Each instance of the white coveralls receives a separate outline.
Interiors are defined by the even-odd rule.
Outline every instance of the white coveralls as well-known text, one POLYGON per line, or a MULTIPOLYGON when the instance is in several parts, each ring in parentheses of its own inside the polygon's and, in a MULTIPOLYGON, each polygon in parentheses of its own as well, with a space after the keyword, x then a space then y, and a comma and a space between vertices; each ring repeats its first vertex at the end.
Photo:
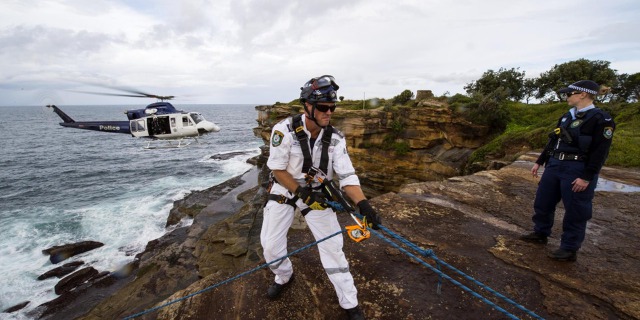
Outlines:
MULTIPOLYGON (((340 234, 318 244, 321 261, 324 268, 337 293, 340 306, 345 309, 355 308, 358 304, 357 297, 357 290, 343 251, 343 238, 340 234)), ((301 186, 305 186, 305 175, 302 171, 304 156, 298 140, 293 129, 290 117, 275 125, 272 131, 270 149, 270 154, 267 165, 271 170, 286 170, 301 186)), ((269 200, 264 209, 264 218, 261 233, 261 242, 265 259, 269 262, 288 254, 287 249, 287 233, 292 223, 294 216, 294 207, 269 200)), ((346 142, 343 135, 334 128, 328 153, 329 159, 327 178, 331 180, 335 174, 338 178, 341 188, 348 185, 361 185, 346 150, 346 142)), ((316 240, 324 238, 342 229, 332 208, 321 210, 312 210, 304 217, 316 240)), ((291 262, 288 258, 269 266, 275 275, 275 282, 279 284, 287 283, 293 274, 293 267, 291 262)), ((316 140, 311 151, 314 167, 319 167, 322 150, 322 141, 323 129, 316 140)), ((274 183, 271 189, 271 194, 284 195, 289 199, 295 196, 279 183, 274 183)), ((309 207, 302 200, 298 199, 296 204, 301 210, 309 207)), ((305 123, 306 115, 302 115, 302 121, 306 134, 311 137, 305 123)))

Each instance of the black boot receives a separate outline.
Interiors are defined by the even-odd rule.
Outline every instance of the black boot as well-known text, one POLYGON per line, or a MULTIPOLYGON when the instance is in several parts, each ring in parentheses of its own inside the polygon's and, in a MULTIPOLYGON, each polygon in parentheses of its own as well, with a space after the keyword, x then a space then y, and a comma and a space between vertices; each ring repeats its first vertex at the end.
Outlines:
POLYGON ((518 239, 528 242, 538 244, 547 244, 548 240, 548 236, 539 233, 533 232, 531 232, 531 233, 520 236, 520 238, 518 239))
POLYGON ((274 282, 268 289, 267 292, 267 296, 271 299, 273 300, 279 297, 282 292, 292 283, 294 277, 292 275, 288 282, 284 284, 279 284, 274 282))
POLYGON ((559 261, 567 261, 571 262, 577 260, 577 251, 571 250, 567 250, 561 248, 553 252, 548 255, 551 259, 559 261))
POLYGON ((363 313, 359 307, 357 305, 356 307, 349 309, 345 309, 345 310, 347 313, 350 320, 364 320, 365 318, 363 313))

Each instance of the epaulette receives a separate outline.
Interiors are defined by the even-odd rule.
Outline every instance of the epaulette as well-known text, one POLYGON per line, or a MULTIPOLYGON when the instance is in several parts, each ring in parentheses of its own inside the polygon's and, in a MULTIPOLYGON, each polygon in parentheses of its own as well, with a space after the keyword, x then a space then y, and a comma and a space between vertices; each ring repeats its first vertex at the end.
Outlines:
POLYGON ((345 136, 341 131, 334 127, 333 128, 333 133, 338 135, 339 136, 341 137, 339 138, 345 138, 345 136))

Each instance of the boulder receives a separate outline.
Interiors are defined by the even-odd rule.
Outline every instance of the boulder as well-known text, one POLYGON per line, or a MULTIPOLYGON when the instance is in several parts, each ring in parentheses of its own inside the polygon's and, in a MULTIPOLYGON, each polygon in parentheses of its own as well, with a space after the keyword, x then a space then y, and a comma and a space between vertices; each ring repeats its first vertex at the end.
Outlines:
POLYGON ((100 273, 92 267, 86 267, 60 280, 55 286, 55 293, 59 295, 63 293, 71 290, 81 285, 87 281, 97 276, 100 273))
POLYGON ((56 264, 60 262, 78 254, 86 252, 103 246, 104 244, 100 242, 94 241, 83 241, 75 243, 56 246, 42 250, 43 254, 50 255, 50 260, 52 264, 56 264))
POLYGON ((20 303, 6 309, 1 312, 4 313, 12 313, 22 309, 27 306, 30 302, 31 301, 25 301, 20 303))
POLYGON ((41 275, 36 279, 41 280, 43 280, 52 277, 62 278, 64 276, 74 271, 75 270, 85 262, 82 261, 74 261, 48 271, 41 275))

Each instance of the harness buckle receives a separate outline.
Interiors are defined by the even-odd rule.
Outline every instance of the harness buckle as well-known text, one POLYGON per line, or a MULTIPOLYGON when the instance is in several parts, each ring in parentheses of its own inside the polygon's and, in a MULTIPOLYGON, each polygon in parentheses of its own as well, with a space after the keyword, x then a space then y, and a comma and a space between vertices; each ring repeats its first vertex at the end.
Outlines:
POLYGON ((563 160, 565 159, 565 153, 563 152, 562 151, 559 155, 558 159, 562 161, 563 160))

